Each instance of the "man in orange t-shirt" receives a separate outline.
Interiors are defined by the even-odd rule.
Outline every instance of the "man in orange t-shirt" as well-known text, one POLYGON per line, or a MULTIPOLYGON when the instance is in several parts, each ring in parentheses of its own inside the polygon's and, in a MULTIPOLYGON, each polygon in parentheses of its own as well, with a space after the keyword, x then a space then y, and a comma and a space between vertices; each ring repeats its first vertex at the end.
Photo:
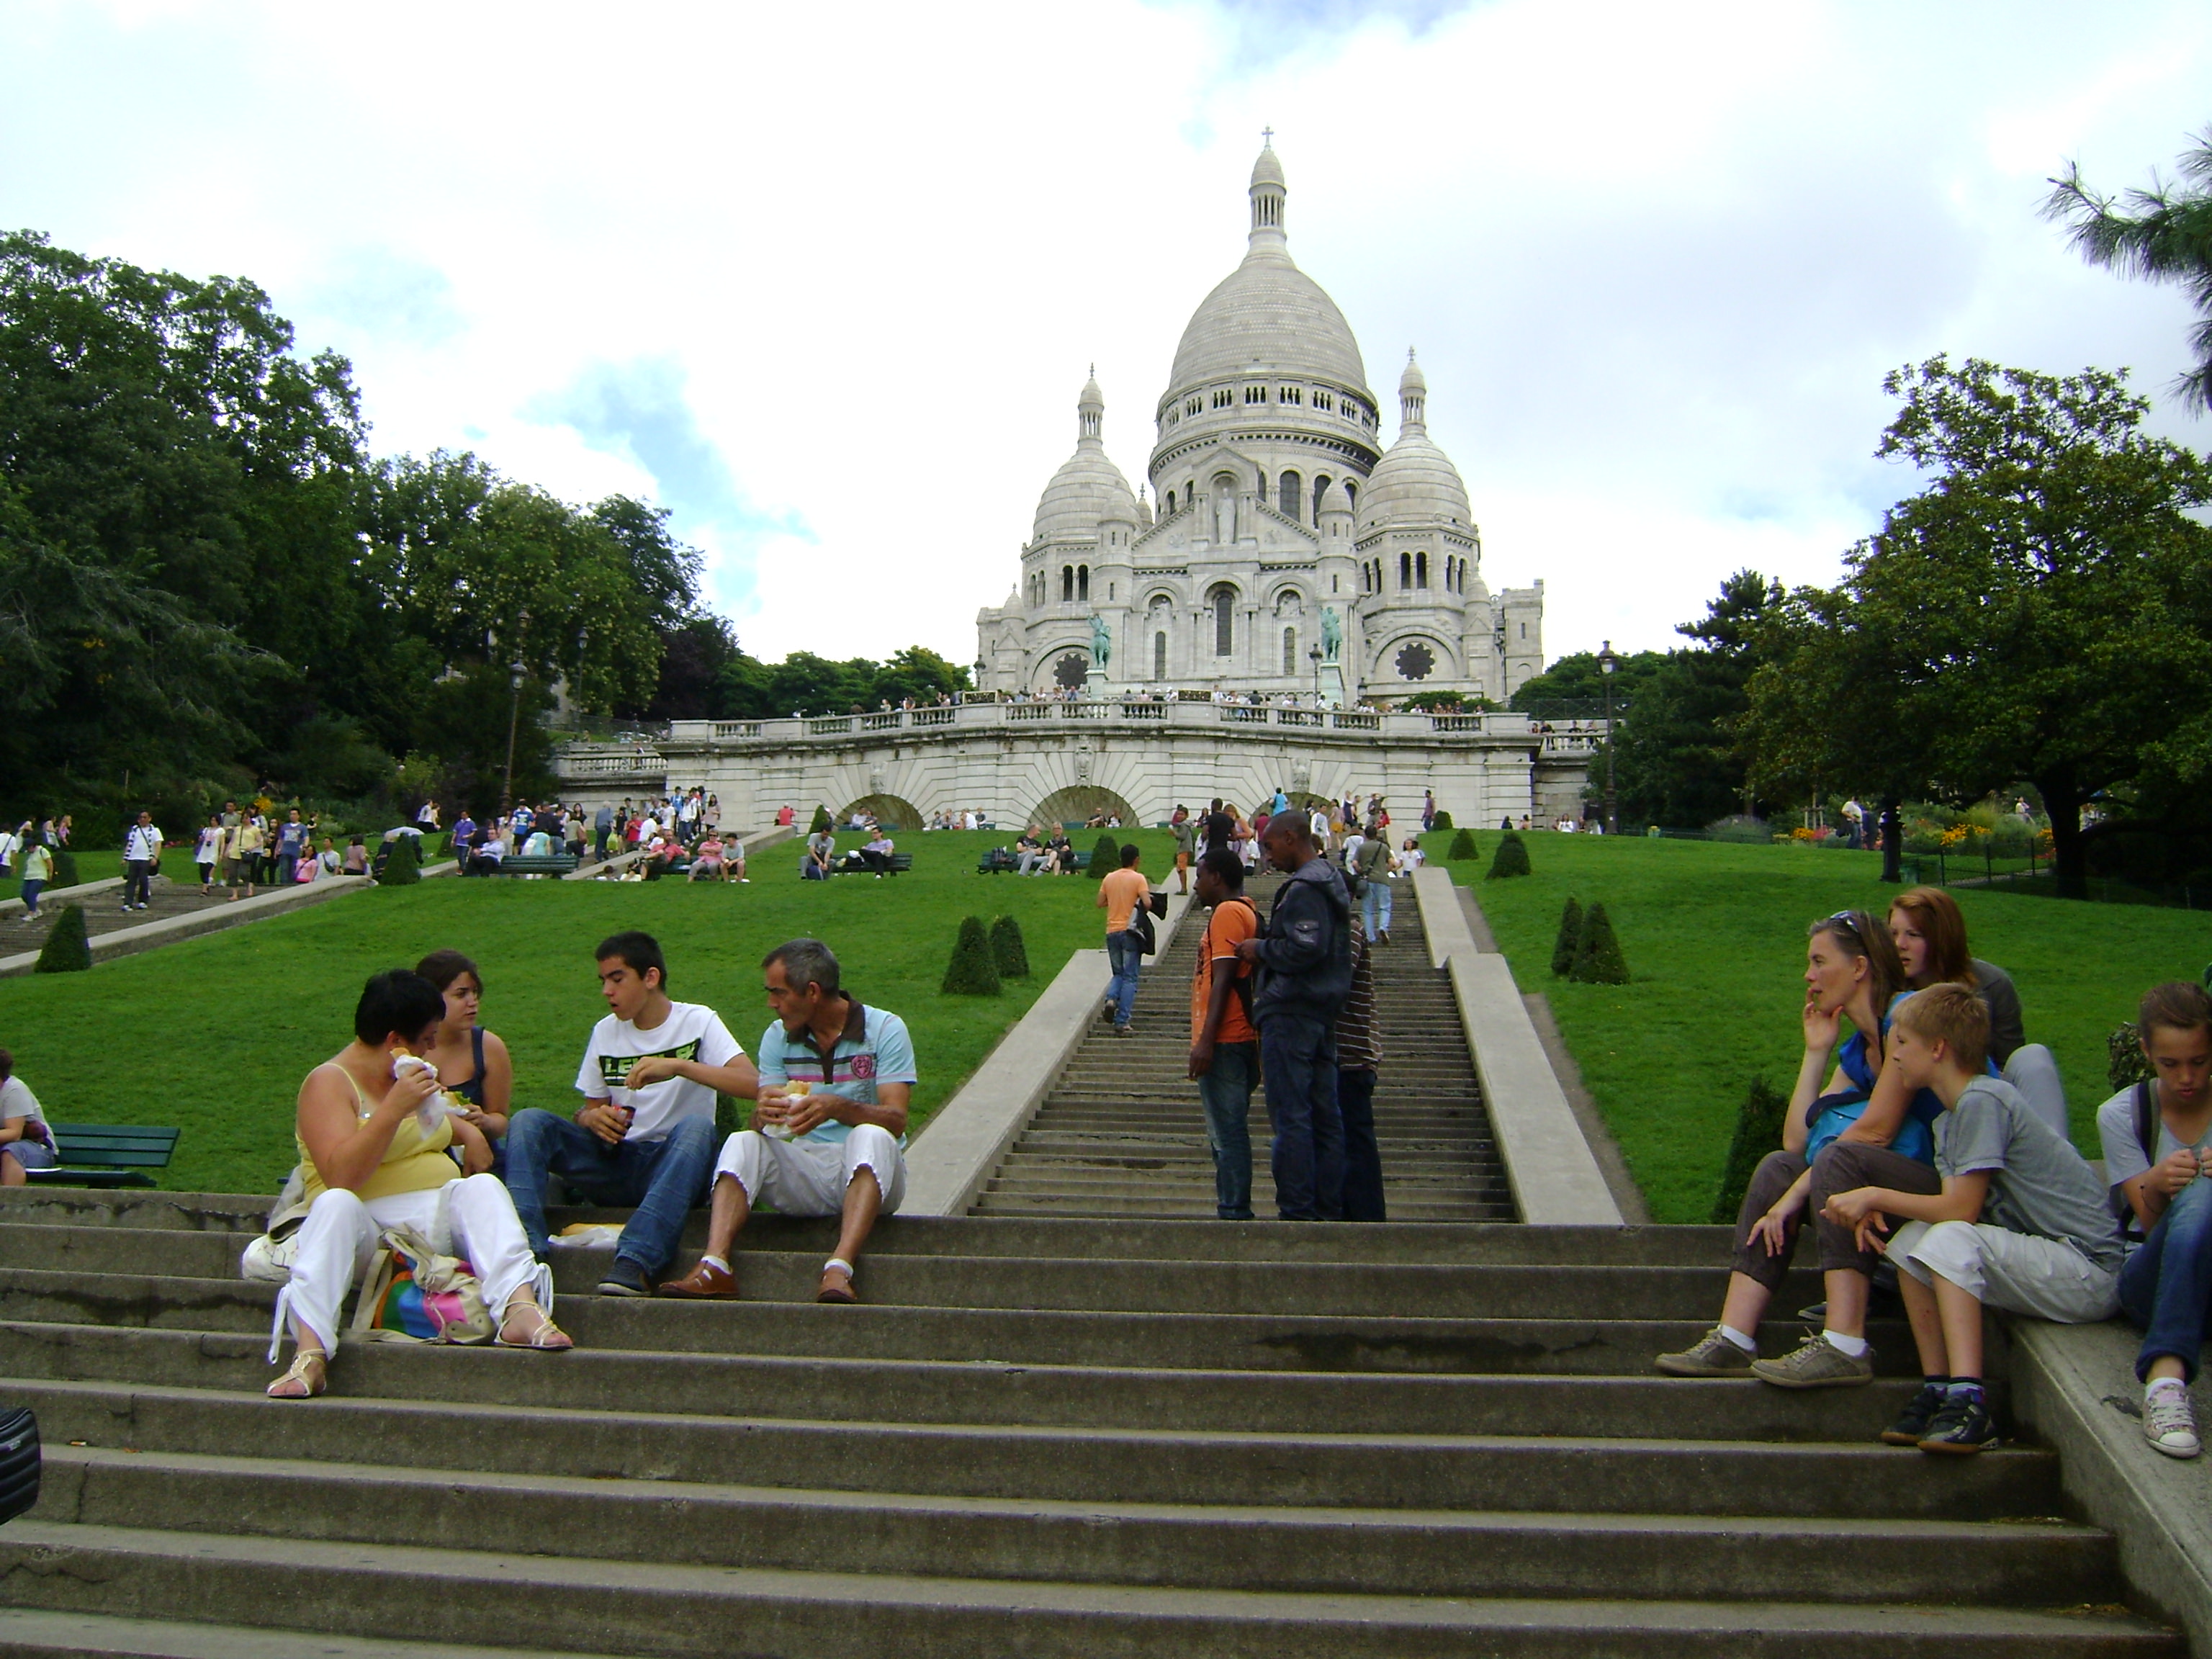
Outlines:
POLYGON ((1113 975, 1108 995, 1108 1009, 1114 1019, 1116 1035, 1133 1035, 1131 1021, 1143 952, 1141 939, 1129 930, 1138 906, 1150 904, 1150 881, 1136 868, 1140 851, 1134 843, 1121 846, 1120 867, 1103 877, 1096 903, 1107 911, 1106 941, 1113 975))
POLYGON ((1235 853, 1224 848, 1207 852, 1200 865, 1196 883, 1197 901, 1212 910, 1193 976, 1190 1076, 1197 1080, 1216 1172, 1218 1213, 1222 1219, 1251 1219, 1252 1161, 1248 1123, 1250 1098, 1260 1073, 1258 1034, 1249 1021, 1247 1006, 1252 968, 1236 955, 1238 942, 1257 936, 1258 921, 1254 907, 1243 896, 1243 866, 1235 853))

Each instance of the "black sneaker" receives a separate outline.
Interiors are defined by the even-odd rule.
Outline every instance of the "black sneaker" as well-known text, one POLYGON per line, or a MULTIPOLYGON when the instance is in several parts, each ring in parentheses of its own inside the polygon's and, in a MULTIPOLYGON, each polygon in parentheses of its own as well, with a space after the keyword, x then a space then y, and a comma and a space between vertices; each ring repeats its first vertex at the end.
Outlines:
POLYGON ((2000 1444, 2000 1438, 1987 1408, 1985 1399, 1948 1395, 1917 1446, 1925 1452, 1970 1455, 2000 1444))
POLYGON ((1943 1384, 1923 1382, 1898 1419, 1879 1437, 1882 1442, 1895 1446, 1917 1447, 1929 1432, 1930 1425, 1946 1402, 1947 1391, 1943 1384))
POLYGON ((625 1297, 650 1297, 653 1293, 651 1280, 643 1268, 629 1259, 617 1255, 598 1284, 597 1289, 601 1295, 625 1297))

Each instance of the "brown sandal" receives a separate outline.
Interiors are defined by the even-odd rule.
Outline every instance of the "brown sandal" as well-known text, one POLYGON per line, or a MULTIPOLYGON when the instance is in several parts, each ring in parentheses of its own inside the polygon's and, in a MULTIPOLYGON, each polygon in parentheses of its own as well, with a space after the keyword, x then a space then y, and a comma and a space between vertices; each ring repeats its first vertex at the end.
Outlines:
POLYGON ((281 1400, 304 1400, 321 1395, 327 1389, 327 1354, 319 1349, 304 1348, 296 1351, 294 1361, 284 1375, 270 1384, 265 1391, 269 1398, 281 1400))
POLYGON ((851 1304, 859 1301, 852 1287, 854 1271, 849 1264, 839 1259, 833 1259, 826 1264, 817 1289, 817 1300, 820 1303, 851 1304))

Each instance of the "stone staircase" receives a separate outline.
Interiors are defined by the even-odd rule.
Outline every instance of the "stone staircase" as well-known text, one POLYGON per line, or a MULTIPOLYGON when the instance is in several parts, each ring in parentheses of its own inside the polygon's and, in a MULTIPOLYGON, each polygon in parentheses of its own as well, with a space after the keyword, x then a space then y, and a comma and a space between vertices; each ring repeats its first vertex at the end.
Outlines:
MULTIPOLYGON (((37 1409, 49 1460, 41 1507, 0 1531, 0 1653, 250 1659, 283 1655, 729 1655, 1309 1659, 1822 1655, 1824 1659, 2179 1659, 2179 1638, 2124 1611, 2112 1537, 2065 1519, 2055 1457, 2033 1448, 1938 1460, 1872 1439, 1912 1386, 1905 1333, 1875 1328, 1884 1377, 1871 1388, 1798 1397, 1747 1381, 1676 1381, 1650 1373, 1650 1354, 1688 1341, 1711 1320, 1723 1282, 1718 1230, 975 1218, 890 1220, 860 1271, 861 1307, 819 1307, 807 1297, 831 1237, 823 1224, 762 1218, 739 1253, 744 1303, 707 1304, 594 1297, 597 1257, 562 1253, 559 1315, 583 1346, 569 1355, 356 1345, 341 1352, 325 1399, 284 1405, 260 1398, 271 1291, 234 1276, 265 1200, 44 1190, 0 1194, 0 1403, 37 1409)), ((1797 1273, 1781 1304, 1814 1297, 1814 1275, 1797 1273)))
MULTIPOLYGON (((1102 1018, 972 1207, 975 1215, 1194 1218, 1215 1216, 1213 1176, 1196 1085, 1188 1076, 1190 984, 1207 914, 1194 902, 1161 955, 1144 966, 1131 1038, 1117 1037, 1102 1018)), ((1389 945, 1375 951, 1375 987, 1383 1053, 1375 1103, 1388 1211, 1393 1221, 1515 1221, 1517 1218, 1486 1118, 1448 975, 1431 967, 1411 885, 1400 883, 1389 945)), ((1274 1212, 1264 1094, 1256 1091, 1253 1103, 1254 1209, 1263 1217, 1274 1212)), ((1264 917, 1279 879, 1254 877, 1247 890, 1264 917)))

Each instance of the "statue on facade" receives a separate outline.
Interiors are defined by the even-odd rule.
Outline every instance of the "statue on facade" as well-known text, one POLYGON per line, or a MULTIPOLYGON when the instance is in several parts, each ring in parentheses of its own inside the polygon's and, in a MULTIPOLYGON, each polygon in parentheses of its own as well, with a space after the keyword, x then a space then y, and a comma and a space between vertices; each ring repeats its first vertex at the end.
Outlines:
POLYGON ((1094 665, 1101 672, 1109 665, 1111 650, 1109 629, 1102 617, 1095 614, 1090 618, 1091 632, 1091 653, 1094 665))
POLYGON ((1325 660, 1333 663, 1338 661, 1343 637, 1341 626, 1336 609, 1324 605, 1322 618, 1322 642, 1325 660))

